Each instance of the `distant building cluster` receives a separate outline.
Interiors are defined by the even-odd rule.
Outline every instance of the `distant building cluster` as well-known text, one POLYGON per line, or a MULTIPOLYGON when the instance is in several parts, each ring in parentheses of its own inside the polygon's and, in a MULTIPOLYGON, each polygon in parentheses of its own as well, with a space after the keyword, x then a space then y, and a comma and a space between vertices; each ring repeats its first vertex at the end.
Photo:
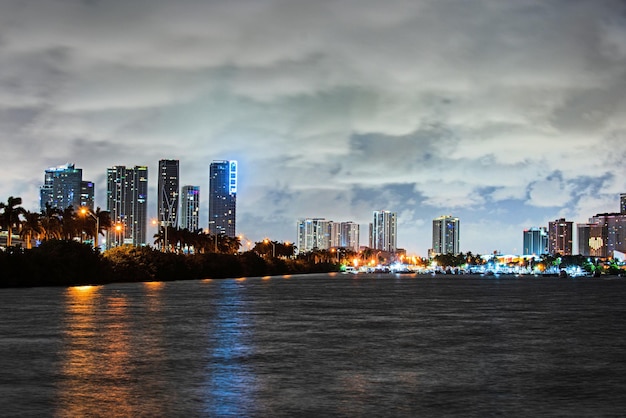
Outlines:
MULTIPOLYGON (((620 213, 601 213, 591 217, 587 223, 576 223, 576 230, 578 246, 577 254, 590 257, 607 258, 615 256, 615 252, 626 253, 626 193, 621 193, 620 198, 620 213)), ((571 255, 575 253, 574 244, 574 223, 563 218, 550 222, 547 227, 533 227, 523 231, 523 255, 537 255, 550 254, 571 255)))
MULTIPOLYGON (((106 244, 107 248, 125 244, 140 246, 147 245, 148 167, 144 166, 125 167, 120 165, 107 168, 106 209, 116 227, 107 232, 106 244)), ((188 185, 180 186, 179 160, 164 159, 158 162, 157 213, 158 219, 154 222, 163 227, 181 227, 195 232, 200 229, 199 215, 200 205, 200 187, 196 185, 188 185)), ((237 162, 220 160, 211 162, 209 169, 209 232, 235 237, 236 223, 237 162)), ((82 181, 82 169, 76 168, 74 164, 67 164, 45 170, 44 183, 40 189, 40 201, 41 211, 51 208, 63 210, 70 206, 76 209, 84 207, 94 211, 94 182, 82 181)))

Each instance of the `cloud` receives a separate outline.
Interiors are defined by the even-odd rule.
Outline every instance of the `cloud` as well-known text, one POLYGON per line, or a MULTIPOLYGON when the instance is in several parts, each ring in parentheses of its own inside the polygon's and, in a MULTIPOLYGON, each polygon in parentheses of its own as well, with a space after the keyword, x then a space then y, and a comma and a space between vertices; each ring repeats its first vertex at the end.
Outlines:
MULTIPOLYGON (((621 172, 626 151, 626 28, 625 6, 620 0, 535 2, 394 0, 383 3, 365 0, 311 2, 287 0, 198 1, 40 1, 8 0, 0 3, 0 128, 4 161, 15 162, 4 169, 0 195, 22 195, 29 205, 37 205, 37 189, 46 167, 71 162, 84 169, 85 178, 101 181, 107 166, 149 164, 153 191, 158 158, 179 158, 183 183, 206 187, 208 165, 212 159, 239 159, 241 170, 238 225, 247 236, 294 240, 296 218, 310 215, 368 223, 373 210, 383 208, 400 212, 401 246, 424 253, 429 245, 431 217, 452 211, 463 214, 462 247, 480 244, 482 226, 499 225, 498 243, 489 246, 504 250, 519 247, 517 229, 522 219, 538 224, 557 216, 588 217, 626 188, 621 172), (520 220, 508 228, 510 218, 520 220)), ((104 184, 98 185, 96 201, 104 206, 104 184)))

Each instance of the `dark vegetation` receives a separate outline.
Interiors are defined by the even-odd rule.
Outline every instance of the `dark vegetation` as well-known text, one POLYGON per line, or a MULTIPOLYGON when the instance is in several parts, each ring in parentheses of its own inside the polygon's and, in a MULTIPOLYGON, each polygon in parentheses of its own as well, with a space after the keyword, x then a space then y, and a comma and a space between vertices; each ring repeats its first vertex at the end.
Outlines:
POLYGON ((159 251, 150 247, 121 246, 107 251, 103 254, 93 250, 90 245, 70 240, 51 240, 42 243, 39 247, 28 250, 13 248, 0 253, 0 287, 57 286, 99 284, 122 282, 189 280, 210 278, 249 277, 272 275, 337 271, 338 265, 329 262, 315 263, 305 259, 275 258, 264 257, 252 251, 238 254, 209 253, 199 254, 180 254, 159 251))

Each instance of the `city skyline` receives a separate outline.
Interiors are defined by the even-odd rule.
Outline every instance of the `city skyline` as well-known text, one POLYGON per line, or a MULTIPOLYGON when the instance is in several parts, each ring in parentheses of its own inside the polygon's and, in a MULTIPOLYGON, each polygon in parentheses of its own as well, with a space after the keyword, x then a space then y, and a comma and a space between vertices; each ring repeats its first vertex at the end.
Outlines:
MULTIPOLYGON (((626 82, 626 5, 617 0, 535 2, 447 1, 371 1, 282 2, 176 2, 91 2, 75 1, 31 3, 11 0, 0 3, 0 61, 0 126, 4 159, 0 195, 22 197, 24 208, 37 209, 43 168, 73 162, 95 186, 95 206, 106 208, 106 168, 118 165, 143 166, 158 174, 158 160, 180 160, 180 184, 201 185, 200 225, 208 219, 207 169, 213 159, 238 160, 237 232, 256 242, 268 237, 280 241, 294 241, 294 221, 303 218, 349 219, 363 226, 370 222, 372 209, 385 208, 397 213, 397 246, 424 257, 431 246, 432 219, 451 212, 464 222, 460 252, 522 254, 521 231, 563 218, 578 225, 598 213, 620 212, 618 195, 626 190, 622 166, 626 151, 626 82)), ((148 179, 148 219, 156 219, 157 174, 148 179)))

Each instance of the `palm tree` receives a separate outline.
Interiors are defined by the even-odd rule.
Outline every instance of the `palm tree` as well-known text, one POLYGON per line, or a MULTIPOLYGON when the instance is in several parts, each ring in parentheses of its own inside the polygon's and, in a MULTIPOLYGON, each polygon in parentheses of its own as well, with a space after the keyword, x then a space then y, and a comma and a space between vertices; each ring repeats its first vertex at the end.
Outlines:
POLYGON ((26 249, 32 249, 32 239, 38 239, 45 234, 45 230, 43 227, 39 213, 25 211, 22 215, 24 219, 21 226, 20 232, 20 236, 26 245, 26 249))
POLYGON ((7 203, 0 202, 0 207, 3 211, 0 220, 0 225, 7 230, 7 241, 6 246, 9 247, 12 245, 12 235, 14 227, 19 227, 20 223, 19 215, 25 213, 25 209, 21 207, 22 201, 21 197, 14 197, 12 196, 8 198, 7 203))
POLYGON ((62 235, 62 225, 60 217, 60 212, 57 208, 53 207, 48 203, 45 203, 45 209, 41 213, 40 218, 44 232, 42 238, 44 240, 61 239, 62 235))

